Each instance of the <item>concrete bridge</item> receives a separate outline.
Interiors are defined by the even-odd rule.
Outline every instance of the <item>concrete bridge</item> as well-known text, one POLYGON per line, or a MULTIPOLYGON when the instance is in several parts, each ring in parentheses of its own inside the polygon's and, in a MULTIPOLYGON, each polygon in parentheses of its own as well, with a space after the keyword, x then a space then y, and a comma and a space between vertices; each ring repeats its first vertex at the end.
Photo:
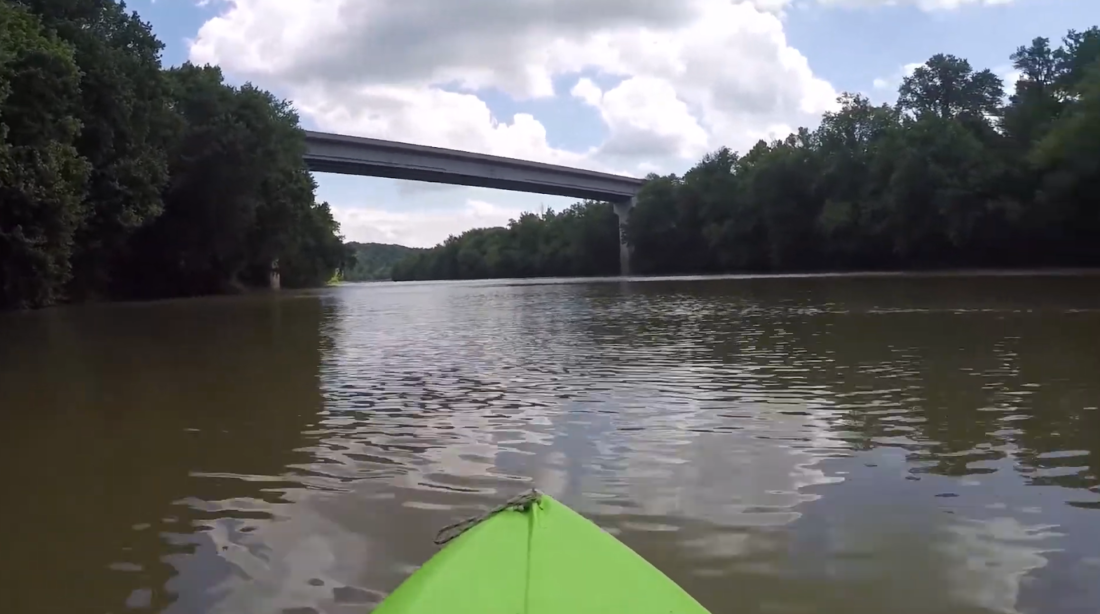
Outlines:
POLYGON ((621 275, 629 275, 630 250, 625 241, 624 228, 644 180, 630 177, 496 156, 375 139, 311 131, 306 131, 306 163, 311 171, 409 180, 500 189, 610 202, 619 218, 621 275))

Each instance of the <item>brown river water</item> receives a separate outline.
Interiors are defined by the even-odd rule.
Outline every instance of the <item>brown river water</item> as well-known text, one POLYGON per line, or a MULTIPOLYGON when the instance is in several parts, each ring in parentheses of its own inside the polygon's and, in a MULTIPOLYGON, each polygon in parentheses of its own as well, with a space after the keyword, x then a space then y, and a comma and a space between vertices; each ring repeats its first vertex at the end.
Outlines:
POLYGON ((351 285, 310 292, 135 304, 96 305, 0 316, 0 609, 2 613, 338 614, 367 612, 432 553, 434 531, 533 486, 560 499, 624 541, 718 614, 1100 613, 1100 276, 954 275, 493 282, 351 285))

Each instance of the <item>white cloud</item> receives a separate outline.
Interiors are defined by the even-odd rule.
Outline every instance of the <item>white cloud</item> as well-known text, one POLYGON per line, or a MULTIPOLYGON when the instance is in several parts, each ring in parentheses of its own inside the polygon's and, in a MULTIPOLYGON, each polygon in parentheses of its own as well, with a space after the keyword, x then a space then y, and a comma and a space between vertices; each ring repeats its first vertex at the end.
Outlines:
POLYGON ((817 0, 821 4, 827 6, 833 6, 849 8, 862 8, 880 6, 887 6, 910 5, 926 11, 953 10, 969 5, 984 6, 991 6, 1012 4, 1014 0, 817 0))
MULTIPOLYGON (((218 15, 205 22, 190 45, 192 61, 218 63, 236 79, 248 79, 291 98, 306 117, 321 129, 639 175, 686 170, 704 151, 726 145, 743 151, 760 138, 782 137, 793 126, 815 124, 822 112, 835 107, 836 90, 813 72, 806 58, 786 41, 783 12, 792 6, 790 0, 684 0, 677 2, 620 0, 425 0, 217 0, 218 15), (570 149, 552 146, 544 122, 527 112, 498 117, 483 98, 489 90, 520 100, 576 97, 594 110, 608 128, 606 138, 570 149), (555 82, 588 74, 568 91, 556 91, 555 82)), ((480 222, 467 205, 459 217, 431 214, 385 214, 379 209, 363 209, 358 218, 346 212, 345 232, 354 237, 353 228, 419 244, 480 222), (449 231, 415 231, 404 223, 445 226, 452 219, 449 231)), ((928 10, 993 0, 900 0, 928 10)), ((893 3, 885 0, 816 0, 822 4, 856 6, 893 3)), ((338 211, 351 211, 352 202, 333 202, 338 211)), ((582 133, 569 141, 585 141, 582 133)))
POLYGON ((457 235, 466 230, 473 228, 505 226, 509 220, 518 218, 527 208, 505 206, 469 198, 459 210, 429 211, 408 209, 395 211, 372 207, 333 206, 333 215, 341 226, 341 232, 347 241, 392 243, 415 247, 428 247, 436 245, 451 235, 457 235))
POLYGON ((226 0, 224 12, 203 25, 190 50, 194 61, 219 63, 231 73, 284 91, 323 129, 458 148, 544 161, 636 172, 648 166, 680 171, 707 149, 723 145, 745 148, 763 125, 811 123, 834 102, 835 90, 813 74, 805 57, 787 43, 781 19, 774 12, 786 2, 767 0, 735 4, 725 0, 658 2, 567 0, 422 0, 413 4, 372 0, 226 0), (607 141, 582 152, 550 147, 543 123, 530 115, 496 118, 477 93, 491 87, 518 99, 555 96, 553 77, 585 72, 616 77, 620 84, 603 93, 589 81, 586 95, 610 129, 607 141))
POLYGON ((993 68, 991 71, 1003 80, 1006 92, 1012 93, 1018 80, 1025 78, 1023 73, 1010 64, 1005 64, 993 68))
POLYGON ((1003 80, 1004 97, 1003 102, 1007 104, 1011 96, 1015 94, 1017 82, 1026 78, 1023 72, 1017 69, 1010 64, 996 66, 991 71, 1003 80))
POLYGON ((321 129, 480 152, 552 163, 579 166, 585 165, 584 155, 551 148, 547 143, 546 128, 530 114, 516 114, 508 123, 495 118, 486 103, 474 94, 447 91, 434 87, 417 88, 389 85, 337 85, 319 84, 315 87, 296 89, 295 103, 300 110, 314 119, 321 129))
POLYGON ((599 147, 598 156, 612 159, 627 160, 640 157, 650 159, 671 155, 683 159, 695 159, 707 152, 709 136, 689 110, 688 105, 681 100, 669 82, 651 77, 631 77, 607 92, 603 92, 589 79, 581 78, 571 93, 597 109, 610 130, 610 137, 599 147))
POLYGON ((872 83, 874 93, 871 97, 875 100, 880 102, 884 100, 894 102, 896 98, 897 91, 905 77, 911 76, 917 68, 923 65, 923 62, 915 62, 905 64, 892 74, 885 77, 875 78, 872 83))
MULTIPOLYGON (((896 98, 896 93, 904 78, 912 75, 916 68, 922 66, 924 63, 916 62, 904 65, 891 75, 887 77, 875 78, 872 83, 874 92, 871 98, 877 102, 885 101, 894 102, 896 98)), ((1014 92, 1015 84, 1024 75, 1011 65, 1002 65, 992 69, 992 72, 1003 80, 1006 96, 1014 92)), ((983 70, 979 67, 973 67, 977 70, 983 70)))
POLYGON ((580 78, 571 91, 572 95, 584 101, 590 105, 598 107, 602 99, 603 94, 599 87, 593 83, 589 78, 580 78))

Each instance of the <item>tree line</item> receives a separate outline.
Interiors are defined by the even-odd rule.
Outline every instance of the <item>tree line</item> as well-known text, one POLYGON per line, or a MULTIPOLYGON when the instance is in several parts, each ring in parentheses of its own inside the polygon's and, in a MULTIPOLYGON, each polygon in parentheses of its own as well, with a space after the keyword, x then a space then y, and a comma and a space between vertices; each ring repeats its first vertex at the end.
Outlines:
POLYGON ((230 86, 217 67, 192 65, 164 68, 160 56, 163 46, 146 23, 116 0, 5 0, 0 3, 0 308, 40 307, 60 302, 107 298, 152 298, 221 292, 248 285, 265 285, 274 262, 286 286, 310 286, 326 282, 346 257, 329 205, 315 201, 315 184, 303 162, 304 136, 291 105, 252 85, 230 86))
POLYGON ((408 257, 393 266, 392 278, 397 281, 436 279, 465 279, 552 276, 587 276, 616 275, 619 269, 619 234, 617 217, 609 204, 583 201, 560 212, 549 210, 542 214, 525 213, 504 228, 490 228, 470 230, 457 237, 452 236, 439 246, 408 257))
POLYGON ((350 242, 345 244, 349 255, 338 273, 340 281, 356 282, 382 280, 391 280, 393 267, 397 263, 422 250, 421 249, 392 244, 350 242))
MULTIPOLYGON (((839 97, 839 109, 825 114, 816 129, 801 128, 781 141, 759 142, 743 154, 723 148, 709 154, 683 175, 649 176, 626 228, 636 273, 649 274, 894 269, 951 267, 1100 266, 1100 30, 1069 31, 1057 47, 1040 37, 1010 55, 1020 76, 1007 97, 1003 80, 989 70, 974 70, 966 59, 938 53, 902 80, 895 104, 873 104, 866 96, 848 93, 839 97)), ((472 230, 395 266, 394 279, 420 279, 613 274, 618 268, 616 219, 607 203, 579 203, 564 213, 526 214, 505 228, 472 230)))

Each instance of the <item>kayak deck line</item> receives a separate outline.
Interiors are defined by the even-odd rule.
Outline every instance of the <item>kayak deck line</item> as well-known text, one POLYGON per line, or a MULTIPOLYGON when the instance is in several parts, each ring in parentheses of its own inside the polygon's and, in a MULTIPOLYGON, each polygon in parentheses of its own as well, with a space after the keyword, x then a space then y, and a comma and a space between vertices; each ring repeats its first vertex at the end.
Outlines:
POLYGON ((537 489, 531 490, 516 496, 488 511, 459 521, 446 526, 439 530, 434 540, 435 545, 442 546, 456 538, 472 527, 477 525, 498 513, 508 510, 513 510, 523 512, 527 510, 531 504, 537 503, 542 495, 537 489))
POLYGON ((707 610, 672 580, 616 538, 549 495, 531 489, 487 511, 444 527, 435 538, 443 547, 380 604, 374 614, 708 614, 707 610))

